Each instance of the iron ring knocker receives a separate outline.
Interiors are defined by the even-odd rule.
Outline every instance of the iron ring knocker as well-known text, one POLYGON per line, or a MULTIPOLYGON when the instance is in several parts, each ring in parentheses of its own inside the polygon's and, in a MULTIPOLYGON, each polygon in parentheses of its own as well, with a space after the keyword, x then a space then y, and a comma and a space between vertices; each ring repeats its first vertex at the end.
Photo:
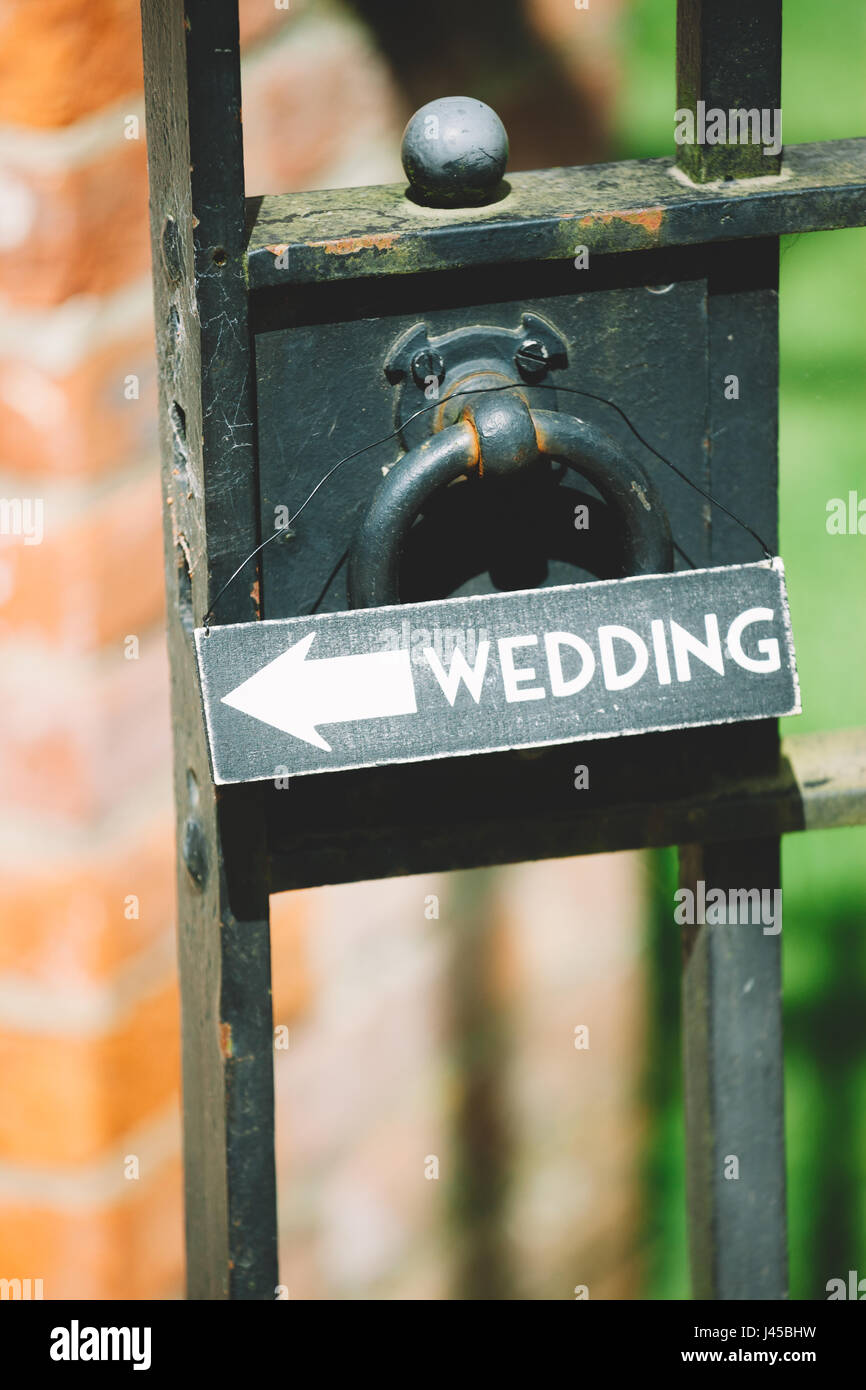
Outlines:
POLYGON ((462 418, 409 451, 381 482, 356 536, 349 556, 348 591, 351 608, 370 608, 399 603, 399 573, 402 554, 411 525, 433 492, 458 478, 475 472, 500 476, 515 473, 537 461, 539 454, 562 461, 592 483, 624 520, 626 533, 624 572, 633 575, 669 572, 673 567, 672 539, 667 514, 655 485, 638 462, 630 458, 614 440, 593 425, 565 413, 530 408, 518 393, 483 397, 465 409, 462 418))

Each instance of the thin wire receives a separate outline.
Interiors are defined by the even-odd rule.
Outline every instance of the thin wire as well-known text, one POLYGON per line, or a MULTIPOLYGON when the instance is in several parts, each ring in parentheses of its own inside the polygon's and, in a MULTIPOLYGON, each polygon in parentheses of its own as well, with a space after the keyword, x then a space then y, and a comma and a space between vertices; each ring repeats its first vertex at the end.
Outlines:
POLYGON ((652 453, 681 479, 701 495, 714 506, 725 512, 728 517, 748 532, 760 545, 766 558, 773 559, 773 553, 755 530, 717 499, 703 489, 674 464, 662 455, 642 436, 623 411, 616 403, 598 395, 574 388, 562 386, 552 386, 547 389, 556 389, 567 393, 583 395, 608 405, 618 413, 637 439, 652 453))
MULTIPOLYGON (((397 437, 417 418, 441 406, 442 401, 437 400, 429 405, 418 409, 390 433, 361 447, 337 461, 321 478, 296 511, 283 526, 278 527, 245 558, 219 590, 203 619, 203 628, 207 636, 209 622, 220 599, 249 562, 277 537, 286 533, 324 484, 346 463, 366 452, 397 437)), ((615 410, 638 441, 680 478, 713 505, 725 512, 727 516, 744 529, 758 542, 767 558, 772 559, 772 553, 757 532, 721 502, 713 497, 658 451, 642 436, 621 407, 609 399, 582 389, 551 383, 532 383, 531 390, 552 390, 586 397, 609 406, 615 410)), ((521 383, 506 383, 484 388, 468 388, 451 393, 448 399, 469 395, 511 390, 521 383)))

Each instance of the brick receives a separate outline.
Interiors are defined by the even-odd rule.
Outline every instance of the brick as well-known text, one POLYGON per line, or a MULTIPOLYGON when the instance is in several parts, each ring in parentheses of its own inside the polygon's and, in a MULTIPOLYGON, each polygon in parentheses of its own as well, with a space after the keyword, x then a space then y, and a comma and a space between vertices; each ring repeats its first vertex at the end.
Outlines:
MULTIPOLYGON (((107 493, 93 493, 90 506, 81 506, 88 494, 65 495, 46 492, 42 499, 45 535, 41 544, 26 545, 22 536, 0 534, 0 637, 16 636, 29 641, 54 643, 59 653, 90 650, 121 639, 128 633, 143 633, 164 613, 160 488, 157 466, 134 472, 107 493)), ((5 499, 23 494, 0 483, 5 499)))
POLYGON ((47 1014, 44 1032, 14 1030, 0 1023, 0 1075, 3 1079, 3 1101, 0 1105, 0 1164, 78 1164, 90 1162, 129 1131, 165 1107, 179 1091, 179 1009, 175 983, 172 978, 155 992, 144 997, 131 1009, 124 1023, 105 1035, 80 1036, 62 1028, 63 1008, 57 1008, 53 1027, 47 1014))
POLYGON ((388 142, 397 178, 399 174, 398 149, 402 110, 388 68, 360 27, 345 20, 316 17, 286 31, 285 39, 268 47, 244 68, 244 138, 247 193, 254 195, 321 186, 324 173, 351 162, 353 151, 378 140, 388 142))
POLYGON ((59 377, 30 362, 0 358, 0 465, 4 474, 88 478, 116 469, 118 458, 135 460, 153 456, 158 449, 156 403, 156 362, 152 330, 147 327, 94 351, 72 371, 59 377), (138 398, 125 394, 138 390, 138 398))
POLYGON ((17 152, 5 142, 0 167, 0 186, 6 211, 2 226, 2 256, 0 260, 0 292, 11 303, 36 307, 57 304, 76 294, 104 294, 149 272, 150 264, 146 153, 143 124, 139 140, 124 139, 122 113, 111 124, 116 128, 105 148, 80 162, 62 150, 40 158, 40 144, 31 137, 17 152))
MULTIPOLYGON (((43 1277, 46 1298, 176 1297, 181 1287, 181 1177, 176 1155, 134 1184, 77 1179, 177 1100, 179 1023, 173 968, 174 836, 168 802, 167 674, 158 623, 163 608, 160 516, 154 440, 153 353, 146 317, 113 300, 148 274, 145 143, 123 139, 123 112, 141 110, 138 0, 8 0, 0 6, 1 297, 40 342, 25 354, 13 328, 0 352, 0 496, 44 495, 47 534, 39 547, 0 537, 0 709, 0 850, 9 862, 0 881, 0 1132, 0 1277, 43 1277), (114 316, 112 332, 86 332, 64 357, 62 331, 38 313, 65 316, 86 302, 114 316), (122 639, 129 632, 146 636, 140 662, 123 662, 122 639), (123 399, 123 377, 141 377, 141 401, 123 399), (123 918, 126 894, 140 895, 140 919, 123 918)), ((445 883, 441 923, 422 918, 428 879, 276 897, 272 902, 274 1019, 293 1026, 291 1052, 277 1054, 282 1217, 291 1295, 327 1297, 355 1282, 371 1296, 448 1298, 453 1235, 438 1223, 446 1185, 424 1182, 419 1162, 431 1150, 453 1165, 455 1082, 442 1037, 455 944, 445 883), (368 1196, 382 1219, 371 1233, 368 1196)), ((642 1140, 634 1096, 643 1027, 636 891, 622 859, 503 875, 491 912, 484 995, 507 1016, 511 1044, 503 1063, 512 1127, 507 1158, 515 1173, 509 1232, 531 1297, 567 1297, 586 1268, 594 1298, 634 1292, 635 1156, 642 1140), (574 1022, 592 1023, 591 1067, 570 1045, 574 1022)), ((248 186, 250 193, 399 177, 399 133, 409 112, 387 66, 357 21, 299 0, 282 12, 269 0, 240 0, 248 186)), ((620 1, 577 14, 560 0, 528 0, 527 13, 551 55, 548 105, 539 116, 537 74, 497 73, 504 115, 523 166, 600 157, 612 82, 605 17, 620 1)))
MULTIPOLYGON (((526 11, 529 25, 548 44, 556 50, 561 60, 568 63, 589 65, 606 58, 610 63, 620 51, 622 14, 628 0, 606 0, 603 5, 590 4, 586 9, 578 11, 572 4, 564 6, 557 0, 527 0, 526 11)), ((619 70, 615 65, 607 74, 609 81, 618 76, 619 70)))
POLYGON ((569 1298, 576 1283, 589 1284, 591 1298, 635 1297, 634 1239, 640 1160, 645 1136, 639 1102, 645 1047, 645 985, 640 954, 643 913, 639 857, 619 855, 510 868, 499 876, 500 909, 513 935, 522 988, 514 998, 510 1018, 509 1111, 517 1141, 512 1173, 509 1225, 519 1298, 569 1298), (589 1050, 574 1049, 574 1026, 589 1027, 589 1050), (539 930, 539 904, 543 905, 543 930, 539 930))
POLYGON ((441 958, 432 947, 443 927, 424 918, 424 894, 442 887, 439 878, 421 876, 292 894, 307 903, 307 932, 315 1009, 293 1035, 290 1051, 276 1053, 277 1112, 284 1126, 277 1143, 279 1167, 288 1162, 307 1173, 317 1173, 337 1147, 355 1150, 364 1135, 381 1123, 383 1114, 425 1085, 436 1057, 441 1025, 439 998, 441 958))
MULTIPOLYGON (((39 0, 7 0, 0 11, 0 122, 42 128, 66 126, 142 88, 139 0, 39 0)), ((273 0, 239 0, 241 48, 250 48, 283 30, 310 8, 309 0, 291 0, 288 9, 277 8, 273 0)))
POLYGON ((66 658, 62 680, 56 680, 57 660, 8 660, 0 676, 0 694, 5 714, 5 737, 0 748, 0 811, 31 811, 39 815, 79 822, 105 816, 147 789, 160 766, 165 768, 165 789, 169 788, 170 730, 167 657, 161 633, 140 643, 138 660, 125 660, 123 644, 117 641, 96 659, 66 658))
POLYGON ((273 1016, 275 1026, 291 1024, 308 1012, 312 1002, 313 988, 307 948, 308 902, 304 895, 284 893, 272 897, 270 901, 271 919, 273 1016))
POLYGON ((0 1197, 0 1277, 43 1278, 44 1299, 104 1299, 135 1300, 179 1297, 183 1278, 183 1252, 182 1173, 179 1158, 164 1164, 151 1180, 130 1181, 123 1197, 114 1201, 62 1208, 31 1199, 0 1197))
POLYGON ((311 0, 288 0, 288 8, 278 8, 274 0, 239 0, 239 16, 240 38, 242 53, 270 36, 282 32, 310 8, 311 0))
POLYGON ((139 7, 137 0, 39 0, 6 0, 0 11, 0 122, 42 128, 64 126, 142 87, 142 74, 139 7))
POLYGON ((135 825, 122 836, 98 835, 84 852, 78 844, 58 862, 55 835, 51 853, 28 865, 6 853, 0 885, 0 919, 5 925, 0 937, 0 982, 4 976, 50 988, 84 989, 105 981, 168 934, 173 939, 176 913, 173 815, 167 805, 163 814, 143 827, 135 825), (133 894, 138 898, 138 917, 127 917, 127 898, 133 894))

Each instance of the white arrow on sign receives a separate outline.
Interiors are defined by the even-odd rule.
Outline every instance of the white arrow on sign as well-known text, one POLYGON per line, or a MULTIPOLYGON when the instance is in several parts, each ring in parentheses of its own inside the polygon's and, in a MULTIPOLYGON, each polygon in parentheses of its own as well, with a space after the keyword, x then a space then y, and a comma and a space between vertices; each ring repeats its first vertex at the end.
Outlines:
POLYGON ((317 634, 311 632, 224 697, 221 702, 327 752, 332 749, 318 732, 318 725, 349 722, 418 712, 408 649, 305 660, 317 634))

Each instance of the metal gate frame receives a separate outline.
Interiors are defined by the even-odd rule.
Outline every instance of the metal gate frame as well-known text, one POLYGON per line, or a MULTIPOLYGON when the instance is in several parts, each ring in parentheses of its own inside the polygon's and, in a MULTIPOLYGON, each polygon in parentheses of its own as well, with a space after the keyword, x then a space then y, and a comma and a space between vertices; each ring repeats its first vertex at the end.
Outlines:
MULTIPOLYGON (((678 179, 668 158, 513 175, 523 211, 455 210, 426 232, 402 215, 402 187, 244 199, 237 0, 142 0, 175 755, 188 1277, 190 1298, 274 1299, 278 1281, 268 894, 313 884, 678 843, 684 886, 702 878, 718 887, 779 888, 781 834, 866 822, 866 730, 778 739, 776 722, 618 740, 594 746, 593 785, 576 806, 559 791, 556 752, 515 769, 490 755, 473 777, 448 763, 344 775, 336 801, 329 776, 308 779, 302 821, 262 784, 214 788, 209 770, 192 637, 237 564, 261 542, 254 333, 271 319, 287 287, 326 286, 335 304, 349 281, 372 280, 399 296, 401 276, 506 262, 554 261, 573 254, 575 224, 592 255, 628 257, 697 248, 712 283, 707 372, 734 371, 761 382, 722 436, 711 411, 706 436, 716 496, 749 519, 776 548, 776 483, 732 496, 725 489, 731 460, 776 458, 778 236, 866 223, 866 140, 848 139, 789 147, 776 161, 751 145, 680 146, 678 179), (736 361, 724 346, 737 328, 736 361)), ((683 985, 688 1204, 693 1288, 697 1298, 784 1298, 787 1282, 779 939, 744 933, 734 939, 705 925, 686 930, 683 985), (740 1156, 740 1182, 723 1180, 724 1155, 740 1156)), ((781 0, 678 0, 677 107, 780 108, 781 0)), ((253 566, 222 598, 214 622, 253 622, 264 616, 253 566)), ((735 560, 739 543, 721 526, 713 543, 735 560)))

